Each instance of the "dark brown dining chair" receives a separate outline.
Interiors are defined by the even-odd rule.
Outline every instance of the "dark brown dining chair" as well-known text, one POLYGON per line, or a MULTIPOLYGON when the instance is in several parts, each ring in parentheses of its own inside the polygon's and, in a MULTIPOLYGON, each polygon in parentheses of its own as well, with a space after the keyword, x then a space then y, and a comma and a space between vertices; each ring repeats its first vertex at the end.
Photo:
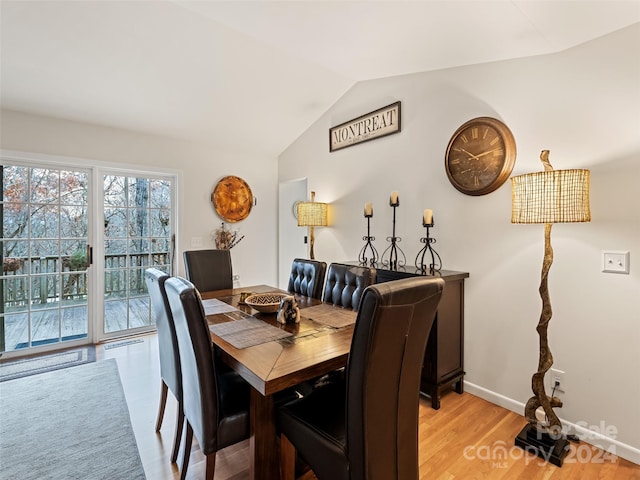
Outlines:
POLYGON ((351 345, 344 381, 331 383, 305 396, 277 408, 277 424, 281 434, 281 456, 283 479, 290 480, 294 479, 294 463, 297 452, 320 480, 418 480, 418 431, 420 378, 427 340, 444 285, 442 278, 409 278, 370 286, 363 293, 351 345))
POLYGON ((208 249, 206 250, 200 250, 184 251, 183 255, 187 279, 194 284, 197 289, 201 292, 233 288, 233 283, 232 264, 230 250, 224 250, 208 249))
POLYGON ((321 299, 326 271, 327 266, 326 262, 322 262, 314 260, 308 259, 295 258, 292 263, 290 276, 287 289, 289 292, 296 293, 312 298, 321 299))
POLYGON ((366 287, 375 283, 376 271, 374 268, 363 266, 356 266, 337 263, 331 263, 328 268, 324 289, 323 298, 323 302, 330 303, 339 306, 357 311, 361 296, 366 287))
POLYGON ((178 403, 176 422, 174 444, 171 456, 171 462, 176 463, 183 429, 184 419, 182 404, 182 385, 181 370, 177 339, 172 315, 165 292, 164 283, 169 278, 168 274, 155 268, 150 268, 145 271, 145 282, 149 294, 151 306, 151 314, 157 328, 161 383, 160 401, 155 429, 156 433, 160 431, 164 416, 168 392, 170 390, 178 403))
POLYGON ((195 436, 202 452, 206 458, 206 480, 212 480, 214 475, 216 451, 248 438, 250 425, 249 421, 250 387, 236 372, 218 372, 215 365, 213 347, 199 292, 191 282, 179 277, 173 277, 165 281, 165 286, 176 329, 182 373, 183 395, 183 407, 186 424, 184 454, 181 475, 181 480, 185 479, 188 467, 193 436, 195 436))
MULTIPOLYGON (((331 263, 328 268, 324 288, 322 301, 328 303, 357 311, 362 294, 367 287, 375 282, 376 272, 374 268, 363 266, 357 266, 338 263, 331 263)), ((309 381, 301 383, 297 388, 302 395, 306 395, 311 391, 319 386, 340 380, 344 374, 344 368, 339 369, 309 381)))

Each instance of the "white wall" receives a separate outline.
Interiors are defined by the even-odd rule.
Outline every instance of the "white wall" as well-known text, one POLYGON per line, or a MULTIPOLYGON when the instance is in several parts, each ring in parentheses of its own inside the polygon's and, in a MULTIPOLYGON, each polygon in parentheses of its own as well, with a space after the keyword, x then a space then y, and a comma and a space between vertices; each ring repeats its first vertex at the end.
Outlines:
POLYGON ((540 150, 549 149, 553 168, 589 168, 592 172, 592 223, 555 225, 551 236, 555 254, 549 282, 553 314, 548 334, 556 368, 566 371, 564 407, 557 413, 569 422, 613 426, 619 433, 608 436, 620 454, 640 464, 640 202, 637 195, 640 182, 640 24, 605 37, 558 54, 388 78, 357 84, 279 157, 279 182, 307 176, 309 189, 316 191, 316 200, 333 203, 333 226, 316 229, 316 258, 327 261, 356 260, 367 227, 362 211, 366 201, 373 201, 372 233, 381 254, 391 233, 390 192, 398 190, 401 204, 397 212, 397 232, 403 239, 401 245, 411 266, 420 247, 422 210, 434 209, 436 247, 446 269, 468 271, 465 304, 465 370, 468 390, 521 413, 530 393, 530 379, 538 360, 538 336, 536 331, 541 305, 538 290, 543 254, 543 225, 510 225, 510 182, 488 196, 467 197, 450 186, 444 168, 444 151, 455 128, 475 116, 491 116, 504 120, 516 138, 518 155, 513 174, 542 170, 540 150), (329 154, 328 128, 398 100, 402 102, 402 132, 329 154), (610 249, 631 251, 631 275, 601 274, 601 251, 610 249))
POLYGON ((258 201, 246 220, 229 225, 246 237, 231 250, 234 273, 240 275, 239 285, 275 284, 277 280, 276 244, 277 238, 277 158, 265 158, 254 152, 244 151, 224 151, 214 145, 198 144, 138 133, 3 110, 1 114, 0 147, 5 150, 40 153, 85 159, 87 163, 106 162, 125 167, 156 167, 181 171, 182 183, 179 187, 179 226, 178 233, 179 273, 184 274, 181 251, 190 248, 191 237, 203 237, 203 248, 216 248, 210 233, 223 222, 217 215, 210 200, 211 192, 220 178, 227 175, 236 175, 246 180, 258 201))

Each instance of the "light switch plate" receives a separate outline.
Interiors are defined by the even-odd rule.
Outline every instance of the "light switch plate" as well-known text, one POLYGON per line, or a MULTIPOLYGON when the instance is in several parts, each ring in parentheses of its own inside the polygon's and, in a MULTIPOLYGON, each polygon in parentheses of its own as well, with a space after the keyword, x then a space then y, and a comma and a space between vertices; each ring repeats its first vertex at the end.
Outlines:
POLYGON ((603 267, 602 271, 608 273, 616 273, 629 274, 629 252, 608 252, 604 251, 603 254, 603 267))
POLYGON ((203 246, 203 242, 202 237, 192 237, 191 240, 191 248, 202 248, 203 246))

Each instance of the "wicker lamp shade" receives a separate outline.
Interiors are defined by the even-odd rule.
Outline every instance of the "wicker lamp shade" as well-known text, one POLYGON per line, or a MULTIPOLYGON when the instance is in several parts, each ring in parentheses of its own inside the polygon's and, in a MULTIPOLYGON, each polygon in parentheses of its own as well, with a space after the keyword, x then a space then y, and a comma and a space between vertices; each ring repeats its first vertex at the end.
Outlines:
POLYGON ((314 233, 314 227, 328 225, 328 203, 315 202, 315 192, 311 191, 311 202, 301 202, 297 204, 298 220, 298 226, 309 227, 310 247, 309 253, 311 259, 315 259, 314 250, 314 244, 315 240, 314 233))
POLYGON ((298 205, 298 226, 327 226, 327 218, 328 204, 319 202, 300 202, 298 205))
POLYGON ((567 170, 550 170, 511 177, 512 193, 512 213, 511 222, 524 224, 543 223, 589 222, 591 218, 589 198, 590 176, 590 171, 583 169, 571 169, 567 170))

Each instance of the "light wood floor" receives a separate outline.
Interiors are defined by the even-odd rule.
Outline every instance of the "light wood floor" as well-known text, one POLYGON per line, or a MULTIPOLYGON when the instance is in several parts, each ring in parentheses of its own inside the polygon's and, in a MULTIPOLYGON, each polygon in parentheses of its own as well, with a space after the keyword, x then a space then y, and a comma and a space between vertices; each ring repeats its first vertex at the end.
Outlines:
MULTIPOLYGON (((610 458, 601 451, 583 442, 574 445, 562 468, 555 467, 513 446, 513 439, 526 423, 523 417, 467 393, 460 395, 450 392, 443 395, 439 411, 431 409, 427 400, 421 400, 419 436, 420 479, 450 480, 455 479, 474 480, 478 479, 585 480, 640 480, 640 466, 614 456, 610 458)), ((175 422, 176 404, 172 397, 168 402, 161 434, 156 434, 154 429, 159 397, 159 368, 156 335, 141 337, 145 341, 105 350, 100 344, 96 349, 97 359, 113 358, 117 360, 144 469, 149 480, 173 480, 179 478, 178 467, 169 463, 175 422)), ((216 480, 243 480, 248 478, 248 441, 224 449, 218 453, 216 463, 216 480)), ((187 480, 204 479, 204 459, 194 439, 187 480)))

